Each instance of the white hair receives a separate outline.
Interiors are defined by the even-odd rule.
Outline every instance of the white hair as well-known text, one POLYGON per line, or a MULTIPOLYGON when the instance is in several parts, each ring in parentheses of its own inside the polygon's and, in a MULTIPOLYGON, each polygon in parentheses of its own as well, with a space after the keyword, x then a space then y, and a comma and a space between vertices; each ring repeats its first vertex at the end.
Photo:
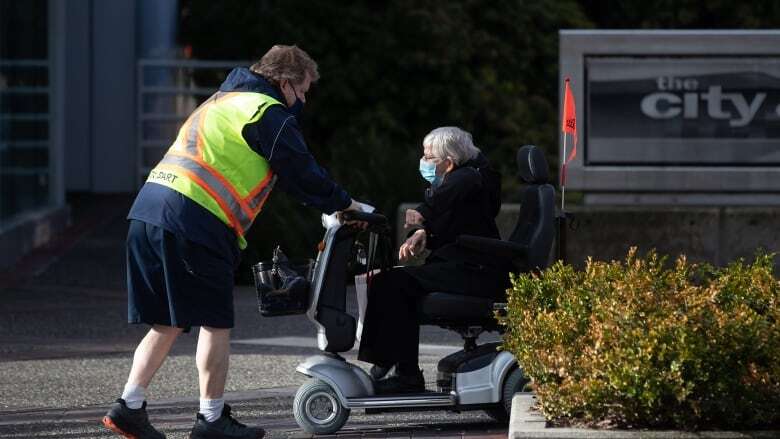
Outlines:
POLYGON ((440 127, 433 130, 424 137, 423 146, 430 148, 431 155, 437 158, 442 159, 449 158, 458 166, 475 158, 481 151, 473 143, 471 134, 457 127, 440 127))

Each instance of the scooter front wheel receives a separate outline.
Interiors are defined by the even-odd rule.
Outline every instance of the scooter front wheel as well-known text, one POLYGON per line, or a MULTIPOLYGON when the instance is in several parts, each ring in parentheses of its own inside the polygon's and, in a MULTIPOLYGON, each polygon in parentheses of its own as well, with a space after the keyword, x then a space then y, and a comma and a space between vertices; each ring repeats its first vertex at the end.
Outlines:
POLYGON ((301 386, 296 393, 293 405, 294 416, 299 426, 308 433, 315 434, 331 434, 341 429, 349 417, 350 410, 342 406, 336 393, 332 387, 320 379, 312 379, 301 386))

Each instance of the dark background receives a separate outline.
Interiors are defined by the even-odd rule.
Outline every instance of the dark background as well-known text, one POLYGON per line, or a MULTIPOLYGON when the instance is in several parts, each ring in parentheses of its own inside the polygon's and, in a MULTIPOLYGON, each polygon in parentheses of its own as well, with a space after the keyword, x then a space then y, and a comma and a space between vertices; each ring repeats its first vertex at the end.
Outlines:
MULTIPOLYGON (((518 202, 514 154, 518 147, 532 142, 545 150, 554 176, 557 170, 558 113, 558 29, 573 28, 624 29, 776 28, 780 23, 780 2, 768 1, 572 1, 418 1, 402 0, 389 2, 281 1, 242 1, 182 0, 180 44, 191 47, 193 59, 258 59, 274 44, 298 44, 318 62, 321 78, 309 94, 302 121, 304 134, 314 155, 355 198, 374 204, 380 211, 392 216, 400 202, 420 200, 424 186, 417 170, 423 136, 437 126, 457 125, 472 133, 477 144, 504 175, 504 202, 518 202)), ((310 256, 321 236, 318 212, 300 205, 280 191, 275 191, 250 233, 250 245, 244 256, 244 265, 269 258, 272 246, 279 244, 294 256, 310 256)))

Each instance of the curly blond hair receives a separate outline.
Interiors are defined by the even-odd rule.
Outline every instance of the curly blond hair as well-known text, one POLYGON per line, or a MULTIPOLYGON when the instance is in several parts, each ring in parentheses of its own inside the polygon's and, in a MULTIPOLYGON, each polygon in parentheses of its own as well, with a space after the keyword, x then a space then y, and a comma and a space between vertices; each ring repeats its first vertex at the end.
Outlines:
POLYGON ((304 51, 295 45, 275 45, 257 62, 250 67, 251 70, 263 76, 270 81, 278 85, 284 80, 288 80, 294 84, 302 84, 308 74, 312 82, 316 82, 319 78, 318 67, 316 62, 304 51))

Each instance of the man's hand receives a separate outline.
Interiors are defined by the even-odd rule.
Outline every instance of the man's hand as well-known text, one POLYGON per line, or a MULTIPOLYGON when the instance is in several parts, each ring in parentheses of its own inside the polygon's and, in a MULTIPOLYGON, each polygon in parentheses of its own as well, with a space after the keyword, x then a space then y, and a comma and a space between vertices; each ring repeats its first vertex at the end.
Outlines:
POLYGON ((415 225, 422 225, 425 219, 419 212, 413 209, 407 209, 405 215, 405 223, 404 228, 408 228, 415 225))
POLYGON ((399 261, 403 262, 414 256, 418 255, 425 249, 426 243, 426 233, 424 229, 420 229, 410 236, 401 246, 399 250, 399 261))
POLYGON ((343 224, 356 226, 361 229, 365 229, 368 227, 368 223, 364 221, 345 221, 343 218, 343 212, 348 211, 352 211, 361 212, 362 210, 359 203, 352 198, 350 206, 343 211, 337 212, 337 219, 343 224))

